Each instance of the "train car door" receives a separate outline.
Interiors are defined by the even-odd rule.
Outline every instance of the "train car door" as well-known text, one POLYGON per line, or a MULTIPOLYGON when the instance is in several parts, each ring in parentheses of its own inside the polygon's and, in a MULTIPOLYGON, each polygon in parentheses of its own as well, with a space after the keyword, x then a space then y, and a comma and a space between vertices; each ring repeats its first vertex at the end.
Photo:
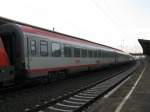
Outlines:
POLYGON ((36 40, 32 39, 28 37, 27 38, 27 65, 28 69, 31 69, 32 59, 32 57, 36 56, 36 40))

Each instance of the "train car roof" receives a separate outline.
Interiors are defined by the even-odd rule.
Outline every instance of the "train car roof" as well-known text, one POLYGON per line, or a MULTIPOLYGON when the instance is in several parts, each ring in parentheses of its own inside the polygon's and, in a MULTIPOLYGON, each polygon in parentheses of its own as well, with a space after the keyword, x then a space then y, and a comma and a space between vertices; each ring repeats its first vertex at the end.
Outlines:
POLYGON ((22 30, 26 32, 30 32, 28 31, 35 33, 37 31, 39 31, 38 35, 39 34, 41 33, 41 35, 45 34, 48 35, 48 33, 53 33, 67 37, 72 38, 74 40, 79 40, 83 42, 92 43, 90 44, 98 45, 109 48, 113 50, 116 50, 120 52, 124 52, 125 54, 125 52, 116 48, 111 47, 103 44, 101 44, 94 42, 84 39, 78 38, 80 37, 73 36, 58 32, 54 31, 39 27, 24 23, 9 19, 2 17, 0 17, 0 25, 8 23, 13 23, 19 25, 22 30))

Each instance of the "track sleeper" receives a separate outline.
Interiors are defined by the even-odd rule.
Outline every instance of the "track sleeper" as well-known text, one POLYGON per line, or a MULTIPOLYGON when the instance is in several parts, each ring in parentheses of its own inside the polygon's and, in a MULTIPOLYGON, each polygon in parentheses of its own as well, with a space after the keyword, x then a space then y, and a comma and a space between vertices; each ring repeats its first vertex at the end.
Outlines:
POLYGON ((73 110, 62 109, 50 106, 47 108, 50 110, 61 112, 73 112, 73 110))

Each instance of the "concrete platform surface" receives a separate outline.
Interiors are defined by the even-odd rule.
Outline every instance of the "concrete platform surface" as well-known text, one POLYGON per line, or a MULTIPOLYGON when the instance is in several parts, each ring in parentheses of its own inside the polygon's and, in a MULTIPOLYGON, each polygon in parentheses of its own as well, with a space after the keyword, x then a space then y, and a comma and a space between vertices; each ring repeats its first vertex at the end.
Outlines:
POLYGON ((150 63, 149 59, 145 59, 143 62, 142 60, 137 70, 133 73, 131 77, 129 77, 127 81, 122 84, 118 89, 109 95, 107 95, 100 99, 95 102, 87 111, 90 112, 150 112, 150 63))

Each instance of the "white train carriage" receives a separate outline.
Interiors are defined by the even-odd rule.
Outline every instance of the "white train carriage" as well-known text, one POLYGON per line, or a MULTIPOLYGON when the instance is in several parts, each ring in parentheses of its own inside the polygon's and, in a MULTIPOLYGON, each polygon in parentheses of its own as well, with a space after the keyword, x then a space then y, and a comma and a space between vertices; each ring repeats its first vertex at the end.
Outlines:
POLYGON ((43 29, 35 27, 28 26, 16 24, 5 24, 0 27, 0 33, 3 34, 9 34, 9 38, 13 38, 14 50, 15 56, 14 54, 12 58, 18 58, 13 61, 13 63, 18 73, 17 74, 21 73, 25 76, 29 78, 45 76, 47 76, 52 77, 49 75, 51 75, 55 72, 67 72, 69 73, 81 71, 92 69, 99 68, 106 66, 113 65, 121 63, 129 62, 132 57, 132 56, 120 50, 107 46, 100 44, 99 44, 82 39, 64 34, 43 29))

